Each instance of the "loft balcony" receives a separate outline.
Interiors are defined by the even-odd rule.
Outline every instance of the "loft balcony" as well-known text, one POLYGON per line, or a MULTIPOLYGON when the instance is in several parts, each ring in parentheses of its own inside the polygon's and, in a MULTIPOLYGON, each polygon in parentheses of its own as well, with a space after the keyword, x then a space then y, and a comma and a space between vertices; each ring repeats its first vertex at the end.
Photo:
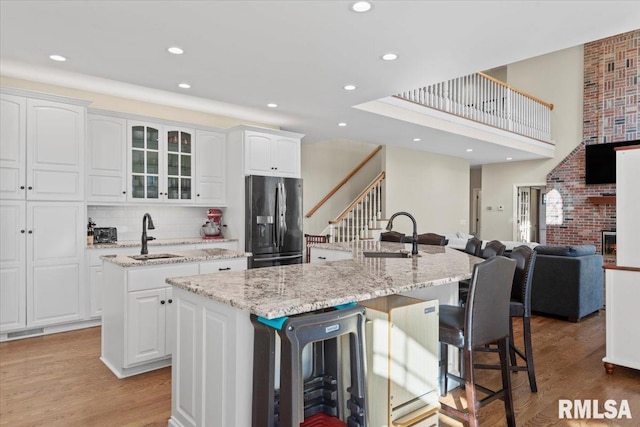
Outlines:
POLYGON ((475 73, 469 75, 404 92, 399 94, 356 106, 356 108, 417 124, 491 144, 494 151, 503 147, 507 150, 515 150, 522 154, 521 159, 539 159, 554 157, 555 144, 551 137, 551 115, 553 105, 509 85, 483 73, 475 73))

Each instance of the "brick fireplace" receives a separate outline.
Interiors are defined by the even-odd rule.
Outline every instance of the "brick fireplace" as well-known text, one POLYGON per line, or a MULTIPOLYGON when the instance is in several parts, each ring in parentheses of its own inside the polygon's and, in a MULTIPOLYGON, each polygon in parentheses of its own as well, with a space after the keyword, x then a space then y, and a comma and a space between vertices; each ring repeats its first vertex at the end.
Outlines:
POLYGON ((562 220, 555 224, 547 224, 547 243, 560 245, 577 244, 594 244, 600 253, 602 247, 603 231, 616 230, 616 209, 615 202, 593 198, 607 194, 615 194, 616 184, 585 185, 585 144, 597 144, 640 139, 640 130, 638 126, 640 118, 639 90, 640 48, 640 29, 631 32, 586 44, 584 50, 583 142, 579 145, 547 175, 547 193, 555 189, 559 192, 562 203, 562 220))

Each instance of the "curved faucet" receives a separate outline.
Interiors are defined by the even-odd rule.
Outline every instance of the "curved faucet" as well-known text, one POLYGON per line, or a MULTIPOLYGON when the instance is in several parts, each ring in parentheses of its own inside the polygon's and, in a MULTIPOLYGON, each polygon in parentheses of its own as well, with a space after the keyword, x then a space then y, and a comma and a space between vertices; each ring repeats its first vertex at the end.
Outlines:
POLYGON ((155 238, 147 235, 147 219, 148 221, 148 229, 152 230, 155 229, 150 213, 144 213, 142 221, 142 234, 141 241, 142 245, 141 250, 141 255, 148 254, 147 242, 151 240, 155 240, 155 238))
POLYGON ((412 247, 412 256, 418 255, 418 243, 417 224, 415 218, 407 212, 401 211, 393 214, 390 218, 386 228, 387 231, 391 231, 393 227, 393 219, 397 216, 402 215, 406 216, 410 218, 413 224, 412 247))

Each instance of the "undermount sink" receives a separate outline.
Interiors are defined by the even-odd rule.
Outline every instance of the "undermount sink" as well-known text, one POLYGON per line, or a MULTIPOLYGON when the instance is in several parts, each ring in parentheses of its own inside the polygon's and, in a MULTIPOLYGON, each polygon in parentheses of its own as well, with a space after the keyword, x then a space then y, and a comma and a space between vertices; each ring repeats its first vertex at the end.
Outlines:
POLYGON ((375 251, 377 252, 363 252, 364 257, 369 258, 410 258, 412 253, 404 251, 398 252, 379 252, 375 251))
POLYGON ((163 259, 178 258, 182 257, 179 255, 169 254, 163 253, 165 254, 148 254, 140 255, 128 256, 131 258, 140 261, 154 260, 163 259))

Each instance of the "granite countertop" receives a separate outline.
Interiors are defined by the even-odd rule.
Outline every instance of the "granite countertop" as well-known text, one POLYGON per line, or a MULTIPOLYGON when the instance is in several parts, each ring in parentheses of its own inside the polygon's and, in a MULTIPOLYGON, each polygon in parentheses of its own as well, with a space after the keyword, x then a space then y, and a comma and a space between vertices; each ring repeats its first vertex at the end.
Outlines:
POLYGON ((134 255, 104 255, 100 257, 103 261, 112 263, 126 268, 131 267, 139 267, 153 265, 159 265, 181 263, 198 262, 225 259, 242 258, 252 255, 249 253, 239 252, 221 248, 206 249, 162 252, 162 254, 176 255, 176 257, 144 260, 137 260, 130 257, 134 255))
POLYGON ((316 245, 325 249, 352 250, 355 259, 313 264, 299 264, 195 276, 169 278, 165 281, 174 286, 235 307, 269 319, 303 313, 323 308, 439 285, 470 278, 474 265, 484 260, 454 249, 438 246, 419 245, 419 256, 407 258, 365 258, 361 252, 368 251, 393 252, 410 249, 411 245, 399 243, 372 241, 360 241, 349 243, 316 245))
MULTIPOLYGON (((148 242, 148 246, 165 246, 170 245, 193 244, 212 244, 224 242, 237 242, 239 239, 229 239, 225 238, 221 239, 211 239, 205 240, 201 238, 181 238, 177 239, 162 239, 152 240, 148 242)), ((87 245, 86 249, 104 249, 117 248, 136 247, 141 245, 141 240, 135 240, 121 241, 114 243, 96 243, 92 245, 87 245)))

